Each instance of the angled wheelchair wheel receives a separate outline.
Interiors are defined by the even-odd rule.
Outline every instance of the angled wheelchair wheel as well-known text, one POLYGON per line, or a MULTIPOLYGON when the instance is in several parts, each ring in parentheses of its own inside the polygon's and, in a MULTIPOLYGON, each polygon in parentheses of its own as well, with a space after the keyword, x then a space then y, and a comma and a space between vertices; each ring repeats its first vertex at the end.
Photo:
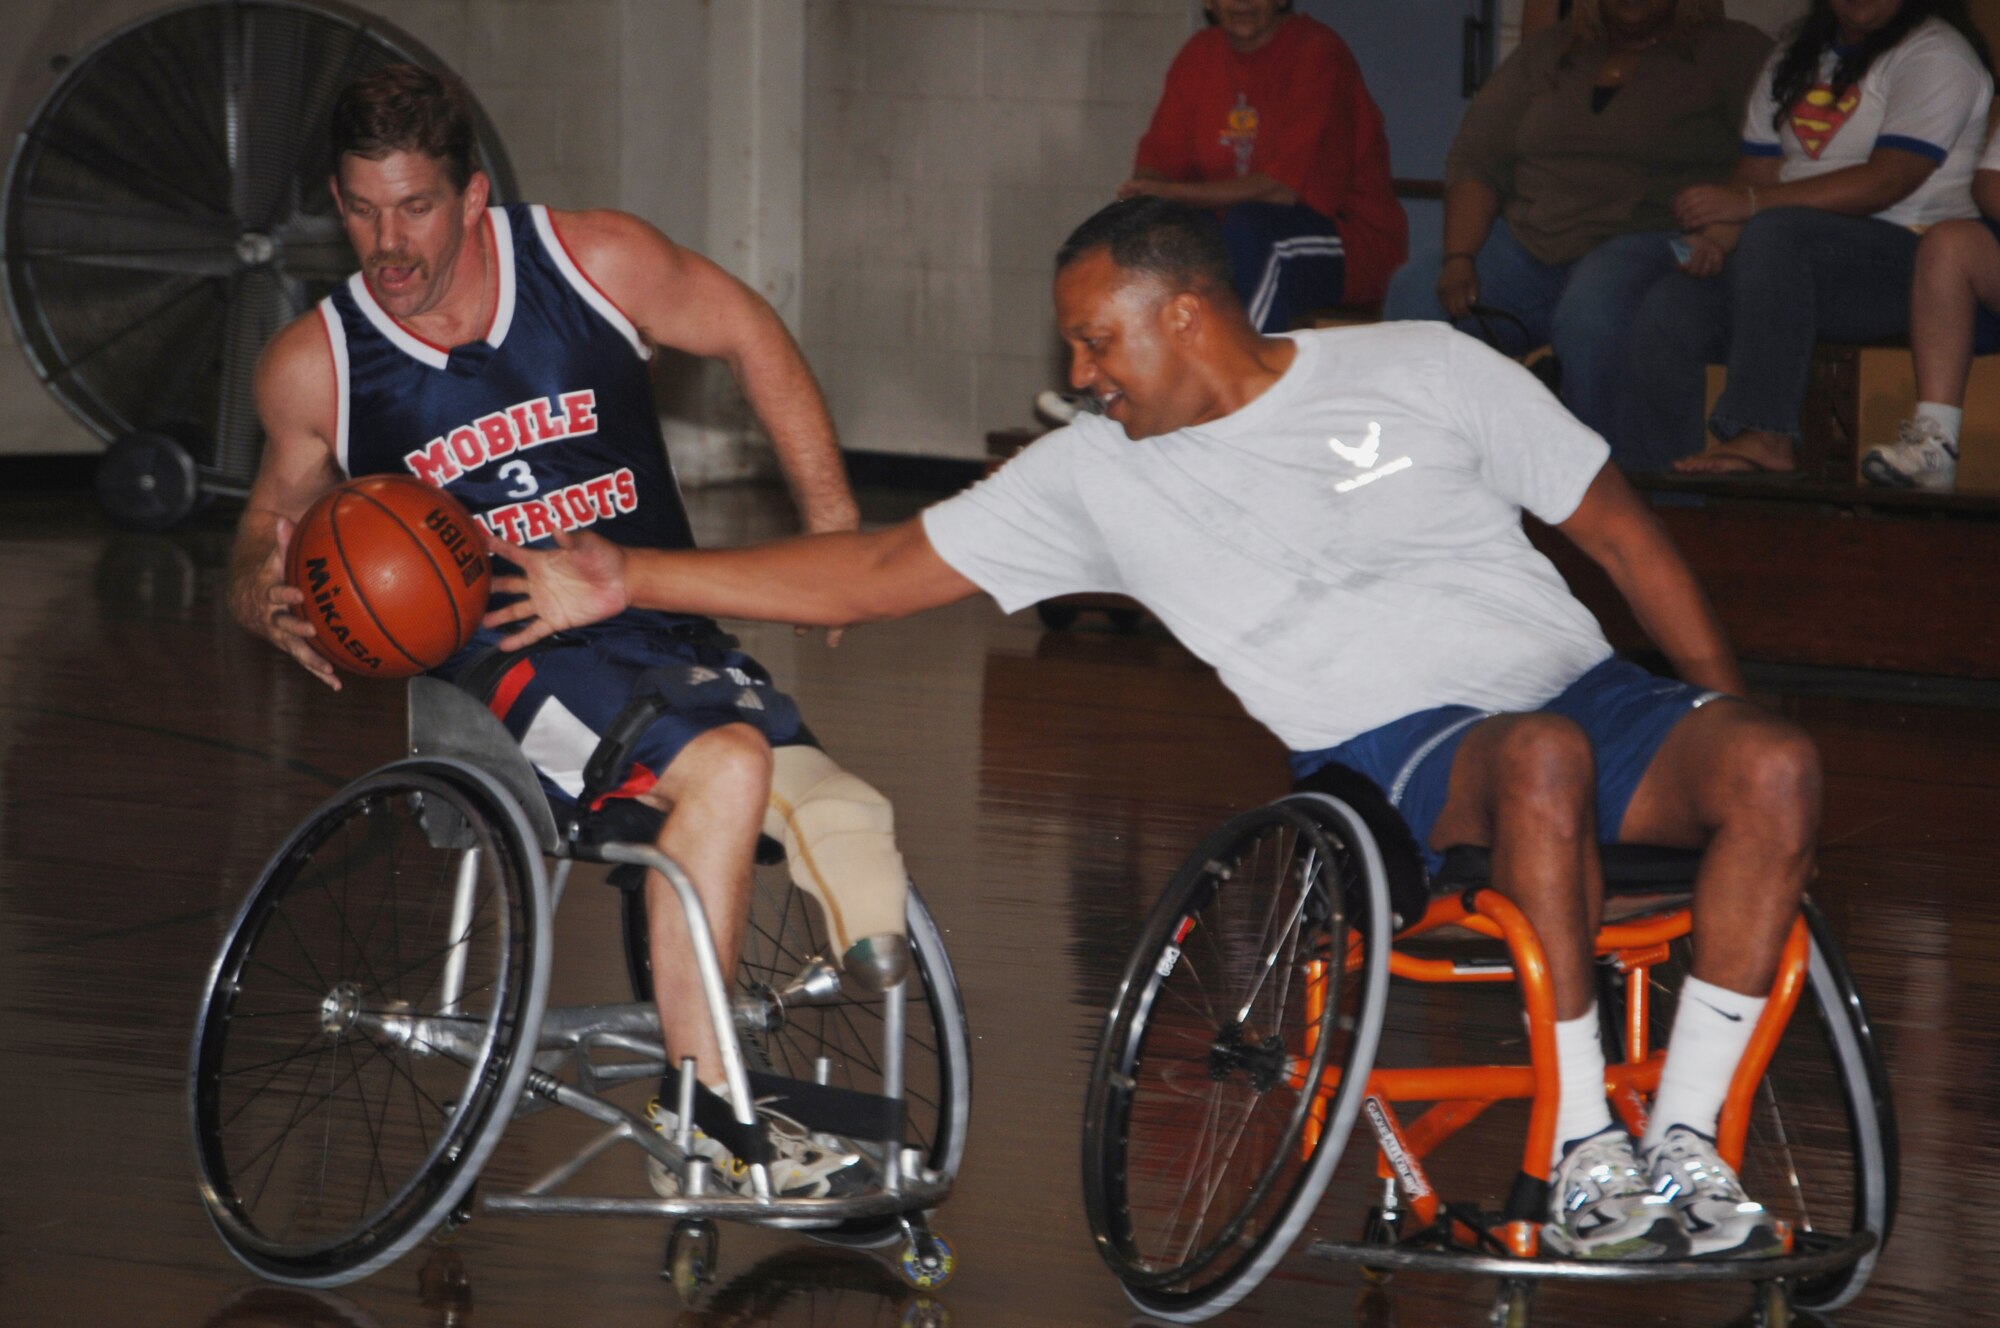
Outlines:
POLYGON ((1305 793, 1239 816, 1217 829, 1183 865, 1150 915, 1125 971, 1094 1062, 1086 1100, 1082 1163, 1086 1210, 1099 1251, 1141 1309, 1172 1322, 1194 1322, 1222 1312, 1249 1294, 1281 1259, 1314 1209, 1352 1128, 1379 1037, 1387 989, 1390 917, 1380 853, 1357 815, 1335 798, 1305 793))
MULTIPOLYGON (((906 984, 903 1058, 906 1145, 920 1149, 930 1169, 955 1177, 963 1155, 970 1102, 969 1040, 959 989, 941 934, 913 885, 908 893, 906 924, 913 962, 906 984)), ((883 1085, 884 998, 843 982, 837 993, 803 1001, 783 998, 782 1020, 775 1028, 740 1031, 749 1066, 795 1079, 813 1080, 818 1059, 826 1059, 830 1085, 878 1094, 883 1085)), ((780 993, 834 953, 816 906, 792 884, 784 866, 759 868, 732 993, 740 1010, 769 1010, 772 993, 780 993)), ((624 894, 624 944, 636 1000, 652 1000, 651 972, 643 891, 624 894)), ((893 1218, 869 1218, 809 1233, 831 1243, 870 1247, 903 1239, 902 1225, 893 1218)))
MULTIPOLYGON (((1874 1233, 1877 1247, 1848 1268, 1799 1281, 1789 1289, 1796 1307, 1821 1312, 1840 1308, 1860 1293, 1890 1235, 1897 1205, 1898 1161, 1897 1128, 1886 1075, 1861 998, 1824 917, 1809 900, 1803 905, 1811 943, 1807 987, 1755 1096, 1740 1174, 1747 1193, 1792 1226, 1800 1253, 1832 1247, 1862 1230, 1874 1233)), ((1653 1045, 1664 1047, 1691 955, 1689 940, 1673 942, 1671 961, 1652 969, 1653 1045)))
POLYGON ((271 859, 228 931, 202 996, 190 1066, 191 1120, 198 1178, 209 1216, 231 1253, 266 1279, 302 1286, 338 1286, 383 1268, 421 1240, 464 1196, 509 1120, 529 1070, 548 983, 548 912, 541 858, 521 811, 489 776, 458 762, 408 759, 356 780, 313 814, 271 859))

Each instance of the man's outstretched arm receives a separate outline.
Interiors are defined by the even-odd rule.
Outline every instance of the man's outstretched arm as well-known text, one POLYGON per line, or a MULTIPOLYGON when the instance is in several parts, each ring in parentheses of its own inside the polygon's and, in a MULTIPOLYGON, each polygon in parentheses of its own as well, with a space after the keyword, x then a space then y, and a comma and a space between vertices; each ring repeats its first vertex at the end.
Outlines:
POLYGON ((1606 571, 1648 635, 1666 655, 1683 681, 1732 695, 1746 694, 1739 667, 1703 590, 1659 521, 1614 466, 1607 463, 1594 479, 1573 515, 1556 526, 1606 571))
POLYGON ((514 650, 560 630, 602 620, 630 607, 788 623, 834 626, 900 617, 969 597, 979 588, 946 563, 931 545, 919 518, 885 530, 813 535, 738 549, 670 551, 622 548, 588 532, 557 536, 557 548, 536 552, 493 539, 493 552, 523 568, 521 575, 496 577, 494 593, 522 595, 522 599, 488 613, 484 622, 491 628, 522 624, 503 644, 514 650))

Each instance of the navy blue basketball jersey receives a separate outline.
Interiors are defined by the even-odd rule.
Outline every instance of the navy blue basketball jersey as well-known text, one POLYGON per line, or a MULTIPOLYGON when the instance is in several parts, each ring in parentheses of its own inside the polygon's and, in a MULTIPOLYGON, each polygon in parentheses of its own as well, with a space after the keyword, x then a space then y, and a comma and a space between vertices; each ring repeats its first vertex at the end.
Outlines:
POLYGON ((525 546, 546 543, 559 530, 591 529, 624 546, 691 548, 693 537, 661 434, 647 371, 650 350, 631 323, 573 261, 541 205, 510 204, 488 210, 487 225, 499 286, 492 322, 484 338, 447 350, 417 337, 380 307, 359 272, 320 304, 337 376, 336 457, 346 474, 405 473, 446 489, 497 535, 525 546))

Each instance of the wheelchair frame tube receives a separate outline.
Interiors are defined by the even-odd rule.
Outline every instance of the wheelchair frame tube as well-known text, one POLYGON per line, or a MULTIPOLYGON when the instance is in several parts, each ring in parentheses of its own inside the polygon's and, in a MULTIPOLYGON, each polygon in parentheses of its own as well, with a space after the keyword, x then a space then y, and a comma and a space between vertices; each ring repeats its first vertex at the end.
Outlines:
MULTIPOLYGON (((716 1033, 733 1112, 738 1123, 755 1128, 756 1113, 737 1036, 733 1015, 713 936, 702 901, 684 870, 657 848, 646 845, 609 843, 601 846, 598 854, 607 862, 638 864, 659 872, 673 888, 685 918, 705 1000, 716 1033)), ((751 1165, 753 1189, 758 1198, 770 1198, 769 1170, 761 1163, 751 1165)))
POLYGON ((441 1013, 459 1014, 467 963, 467 930, 470 924, 479 872, 481 849, 473 847, 465 850, 459 862, 447 935, 451 938, 442 976, 441 1013))
MULTIPOLYGON (((901 1102, 904 1088, 904 1026, 909 979, 907 975, 884 991, 884 1039, 882 1077, 883 1081, 882 1096, 901 1102)), ((900 1190, 902 1141, 900 1137, 888 1142, 883 1170, 883 1188, 892 1195, 900 1190)))

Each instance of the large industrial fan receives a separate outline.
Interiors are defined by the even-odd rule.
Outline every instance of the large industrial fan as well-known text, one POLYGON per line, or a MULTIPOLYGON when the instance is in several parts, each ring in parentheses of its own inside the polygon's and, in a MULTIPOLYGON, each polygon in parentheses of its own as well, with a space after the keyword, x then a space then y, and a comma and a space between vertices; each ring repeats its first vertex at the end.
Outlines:
MULTIPOLYGON (((68 65, 23 132, 9 166, 0 223, 8 313, 37 374, 66 407, 110 445, 98 470, 98 495, 114 520, 150 530, 171 527, 212 495, 243 496, 257 468, 263 441, 252 398, 254 362, 270 337, 356 267, 328 190, 330 110, 341 88, 356 75, 399 60, 443 68, 420 44, 357 11, 299 0, 209 0, 156 14, 114 33, 68 65)), ((479 149, 498 202, 514 195, 504 152, 486 117, 474 107, 479 149)))

